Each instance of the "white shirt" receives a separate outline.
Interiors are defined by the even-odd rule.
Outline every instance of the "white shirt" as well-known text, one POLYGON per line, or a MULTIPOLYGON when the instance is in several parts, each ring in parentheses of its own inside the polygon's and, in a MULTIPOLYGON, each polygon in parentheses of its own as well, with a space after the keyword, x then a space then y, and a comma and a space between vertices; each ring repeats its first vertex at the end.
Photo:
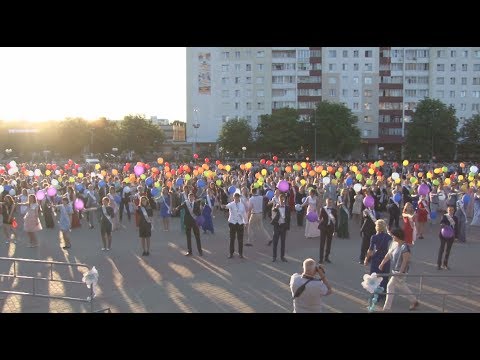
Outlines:
POLYGON ((240 200, 237 204, 235 201, 233 201, 224 206, 229 209, 229 215, 228 222, 234 224, 238 223, 239 224, 243 224, 245 223, 244 218, 246 215, 246 210, 242 202, 240 200))
POLYGON ((252 212, 253 214, 262 213, 263 211, 263 196, 259 195, 254 195, 249 199, 252 212))
MULTIPOLYGON (((300 296, 296 297, 293 301, 294 313, 316 313, 323 312, 322 306, 323 304, 322 298, 327 294, 328 290, 327 286, 323 282, 317 279, 309 282, 300 296)), ((297 289, 309 279, 303 278, 301 274, 296 273, 291 276, 290 285, 291 293, 293 297, 297 289)))

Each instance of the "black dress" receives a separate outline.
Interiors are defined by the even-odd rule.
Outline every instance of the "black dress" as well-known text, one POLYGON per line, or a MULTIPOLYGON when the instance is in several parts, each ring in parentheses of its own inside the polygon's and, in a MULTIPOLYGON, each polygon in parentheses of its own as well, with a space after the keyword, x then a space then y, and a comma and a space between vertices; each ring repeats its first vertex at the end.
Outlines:
POLYGON ((42 206, 42 211, 44 216, 46 228, 54 228, 55 226, 53 209, 51 205, 52 205, 52 202, 47 198, 46 198, 42 206))
MULTIPOLYGON (((152 229, 151 223, 147 222, 147 221, 144 216, 143 212, 140 206, 137 209, 137 211, 139 219, 139 237, 142 238, 147 238, 151 237, 151 227, 152 229)), ((145 209, 147 214, 149 218, 153 217, 153 210, 149 207, 145 209)))

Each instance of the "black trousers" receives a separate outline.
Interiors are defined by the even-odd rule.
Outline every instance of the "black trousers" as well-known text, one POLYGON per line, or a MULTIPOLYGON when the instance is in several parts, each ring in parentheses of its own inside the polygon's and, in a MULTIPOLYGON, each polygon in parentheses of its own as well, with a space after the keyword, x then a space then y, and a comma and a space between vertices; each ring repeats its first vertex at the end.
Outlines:
POLYGON ((329 226, 325 229, 321 229, 320 242, 320 262, 323 262, 324 258, 324 253, 325 255, 325 259, 329 258, 331 248, 331 244, 334 231, 334 226, 332 225, 333 226, 329 226))
POLYGON ((438 253, 437 265, 439 266, 443 265, 447 266, 450 253, 454 240, 454 238, 447 239, 441 236, 439 236, 440 242, 439 255, 438 253), (445 248, 445 244, 446 246, 445 256, 443 262, 442 264, 442 259, 445 248))
POLYGON ((389 221, 388 226, 391 230, 392 229, 392 225, 395 224, 395 228, 399 228, 399 221, 400 215, 393 215, 395 216, 390 215, 389 217, 389 221))
POLYGON ((131 219, 131 217, 129 205, 129 201, 125 199, 121 199, 121 200, 119 208, 119 220, 122 222, 124 206, 126 209, 127 215, 129 222, 131 219))
POLYGON ((365 259, 368 249, 370 245, 370 241, 371 237, 373 234, 365 234, 362 236, 361 249, 360 254, 359 261, 363 263, 365 259))
POLYGON ((187 248, 189 253, 192 253, 191 234, 192 228, 196 241, 197 249, 199 254, 203 254, 201 243, 200 236, 199 228, 197 224, 193 224, 195 225, 185 225, 187 241, 187 248))
POLYGON ((244 225, 242 224, 235 224, 229 223, 230 233, 230 245, 229 252, 230 250, 230 255, 233 255, 234 251, 234 247, 235 237, 237 238, 238 242, 238 251, 239 255, 243 256, 243 245, 244 225))
POLYGON ((301 211, 296 211, 297 219, 297 225, 299 226, 303 226, 303 222, 305 209, 303 207, 301 211))
POLYGON ((274 224, 274 230, 273 237, 272 242, 273 240, 273 259, 277 259, 277 249, 279 238, 281 242, 280 248, 280 252, 281 258, 285 258, 285 244, 287 228, 287 224, 283 223, 284 224, 274 224))

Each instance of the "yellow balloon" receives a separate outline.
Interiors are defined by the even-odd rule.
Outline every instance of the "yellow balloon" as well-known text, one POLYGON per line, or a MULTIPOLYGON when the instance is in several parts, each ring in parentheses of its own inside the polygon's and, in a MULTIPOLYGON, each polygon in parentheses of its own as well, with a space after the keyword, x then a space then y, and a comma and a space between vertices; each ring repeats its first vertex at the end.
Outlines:
POLYGON ((450 185, 451 181, 450 178, 446 178, 444 181, 444 182, 446 185, 450 185))
POLYGON ((301 185, 305 185, 306 183, 307 182, 303 179, 300 180, 301 185))
POLYGON ((322 173, 323 178, 324 177, 327 175, 327 171, 326 170, 322 170, 321 175, 322 173))
MULTIPOLYGON (((249 162, 245 164, 245 167, 247 170, 251 168, 252 166, 253 165, 249 162)), ((226 170, 229 171, 231 170, 226 170)))
POLYGON ((408 166, 409 162, 408 160, 404 160, 403 162, 403 166, 408 166))
POLYGON ((331 182, 333 185, 337 185, 337 179, 332 179, 331 182))
POLYGON ((433 174, 432 176, 432 173, 428 172, 427 174, 427 178, 429 179, 432 178, 433 174))
POLYGON ((305 169, 307 165, 306 162, 302 162, 301 165, 301 167, 305 169))
POLYGON ((98 170, 102 167, 101 166, 100 164, 96 164, 95 167, 96 170, 98 170))
POLYGON ((69 177, 69 181, 70 183, 74 183, 75 181, 76 180, 72 177, 69 177))
POLYGON ((78 177, 81 178, 85 177, 84 176, 84 174, 82 173, 78 173, 78 177))
POLYGON ((350 167, 350 170, 356 173, 358 169, 357 166, 354 165, 350 167))
POLYGON ((46 170, 45 173, 46 176, 48 176, 52 173, 51 172, 50 170, 46 170))
POLYGON ((459 175, 458 178, 459 181, 461 181, 465 178, 464 177, 463 175, 459 175))
POLYGON ((371 175, 373 175, 375 171, 371 168, 368 170, 368 173, 371 175))
POLYGON ((227 165, 224 167, 227 172, 230 172, 231 168, 231 166, 229 165, 227 165))
POLYGON ((267 170, 266 169, 262 169, 261 172, 262 175, 265 176, 267 175, 267 170))
POLYGON ((395 183, 398 184, 400 183, 400 178, 396 178, 398 179, 395 179, 395 183))

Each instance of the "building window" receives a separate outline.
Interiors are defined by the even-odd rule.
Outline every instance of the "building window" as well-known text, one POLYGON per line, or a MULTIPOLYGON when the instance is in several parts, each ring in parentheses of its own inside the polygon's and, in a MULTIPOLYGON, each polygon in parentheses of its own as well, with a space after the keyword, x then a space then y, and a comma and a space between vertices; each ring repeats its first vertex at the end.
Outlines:
POLYGON ((246 84, 251 84, 252 82, 252 78, 250 77, 246 77, 245 80, 246 84))
POLYGON ((337 79, 334 77, 329 77, 328 79, 328 83, 331 84, 335 84, 337 83, 337 79))
POLYGON ((236 59, 240 59, 241 55, 241 52, 240 51, 236 51, 235 53, 235 57, 236 59))
POLYGON ((455 98, 455 91, 450 91, 450 98, 455 98))
POLYGON ((258 102, 257 105, 257 109, 260 110, 264 110, 264 103, 262 102, 258 102))
POLYGON ((256 56, 257 58, 261 58, 265 57, 265 51, 258 51, 256 52, 256 56))
POLYGON ((229 57, 230 53, 228 52, 222 52, 222 58, 225 59, 229 59, 229 57))
POLYGON ((358 102, 354 102, 353 105, 353 109, 355 110, 359 110, 359 103, 358 102))
POLYGON ((353 56, 354 58, 358 58, 359 56, 359 50, 354 50, 353 52, 353 56))
POLYGON ((479 109, 480 104, 472 104, 472 111, 477 111, 478 113, 479 109))
POLYGON ((437 71, 444 71, 445 69, 445 65, 443 64, 437 64, 437 71))
POLYGON ((476 98, 480 98, 480 91, 472 91, 472 97, 476 98))
POLYGON ((240 77, 235 77, 235 84, 239 84, 240 82, 240 77))
POLYGON ((353 78, 353 83, 355 84, 359 84, 359 78, 360 77, 356 76, 354 77, 353 78))
POLYGON ((264 77, 256 77, 256 84, 263 84, 264 82, 264 77))
POLYGON ((330 89, 329 92, 330 97, 335 97, 336 95, 336 89, 330 89))
POLYGON ((456 64, 451 64, 450 67, 450 71, 456 71, 456 64))
POLYGON ((365 103, 364 106, 365 110, 371 110, 371 105, 373 104, 369 103, 365 103))
POLYGON ((342 89, 342 96, 344 97, 348 97, 348 89, 342 89))
POLYGON ((455 58, 456 56, 456 50, 451 50, 450 55, 451 58, 455 58))
POLYGON ((461 111, 466 111, 466 103, 461 103, 461 111))
POLYGON ((358 63, 354 63, 353 71, 354 70, 355 71, 359 71, 359 64, 358 63))
POLYGON ((229 66, 228 64, 224 64, 223 66, 222 64, 222 72, 228 72, 229 70, 229 66))
POLYGON ((451 77, 450 79, 450 83, 451 85, 455 85, 455 77, 451 77))
POLYGON ((336 64, 329 64, 329 71, 336 71, 336 64))
POLYGON ((372 84, 372 77, 365 77, 364 79, 364 83, 367 85, 372 84))
POLYGON ((436 97, 440 99, 444 97, 444 91, 442 90, 437 90, 436 93, 436 97))
POLYGON ((462 71, 467 71, 467 67, 468 69, 467 65, 468 64, 462 64, 462 71))
POLYGON ((250 89, 246 89, 245 92, 245 97, 247 98, 251 98, 252 96, 252 90, 250 89))
POLYGON ((336 50, 329 50, 328 53, 328 57, 331 58, 336 58, 336 50))
POLYGON ((371 72, 372 70, 372 64, 370 63, 365 63, 364 66, 365 66, 365 70, 363 71, 366 71, 371 72))
POLYGON ((227 115, 222 115, 222 122, 224 123, 228 122, 229 118, 229 116, 227 115))
POLYGON ((246 119, 249 123, 250 121, 251 123, 252 117, 251 115, 247 115, 246 118, 246 119))
POLYGON ((246 109, 248 110, 252 110, 252 103, 251 102, 247 102, 246 105, 246 109))
POLYGON ((462 77, 461 80, 461 85, 467 85, 467 78, 466 77, 462 77))
POLYGON ((237 102, 235 102, 235 110, 239 110, 240 106, 241 105, 237 102))
POLYGON ((462 90, 461 92, 460 90, 460 97, 462 98, 466 97, 466 90, 462 90))
POLYGON ((344 58, 348 58, 348 50, 343 50, 342 53, 342 57, 344 58))
POLYGON ((442 77, 437 77, 436 80, 436 84, 439 85, 443 85, 444 83, 444 78, 442 77))
POLYGON ((468 50, 464 50, 463 52, 462 50, 462 57, 467 58, 468 58, 468 50))
POLYGON ((442 58, 446 57, 446 51, 444 50, 437 50, 437 58, 442 58))
POLYGON ((257 64, 257 70, 259 71, 263 71, 264 69, 264 64, 257 64))
POLYGON ((365 53, 365 58, 371 58, 373 56, 373 52, 370 50, 366 50, 365 53))
POLYGON ((237 72, 241 70, 241 65, 239 64, 234 64, 234 68, 236 72, 237 72))
POLYGON ((354 89, 353 92, 353 97, 359 97, 359 90, 358 89, 354 89))
POLYGON ((252 64, 251 66, 251 64, 246 64, 246 71, 251 71, 252 64))
POLYGON ((480 64, 473 64, 473 71, 480 71, 480 64))
POLYGON ((372 97, 372 90, 364 90, 364 97, 372 97))
POLYGON ((240 90, 235 90, 235 97, 240 97, 240 90))
POLYGON ((342 66, 342 70, 344 71, 348 71, 348 64, 347 63, 343 63, 342 66))
POLYGON ((259 97, 264 97, 264 90, 257 90, 256 92, 256 96, 259 97))
POLYGON ((363 136, 366 137, 367 137, 371 136, 372 132, 372 130, 368 129, 363 129, 363 136))
POLYGON ((222 77, 222 81, 221 79, 222 83, 222 85, 227 85, 228 83, 228 77, 222 77))
POLYGON ((475 50, 474 53, 474 57, 476 58, 480 58, 480 50, 475 50))
POLYGON ((474 78, 472 80, 472 85, 480 85, 480 78, 478 77, 474 78))
POLYGON ((222 97, 224 98, 228 98, 229 96, 229 90, 222 90, 222 97))
POLYGON ((364 118, 364 122, 369 123, 371 123, 373 121, 373 117, 369 115, 365 115, 364 118))

